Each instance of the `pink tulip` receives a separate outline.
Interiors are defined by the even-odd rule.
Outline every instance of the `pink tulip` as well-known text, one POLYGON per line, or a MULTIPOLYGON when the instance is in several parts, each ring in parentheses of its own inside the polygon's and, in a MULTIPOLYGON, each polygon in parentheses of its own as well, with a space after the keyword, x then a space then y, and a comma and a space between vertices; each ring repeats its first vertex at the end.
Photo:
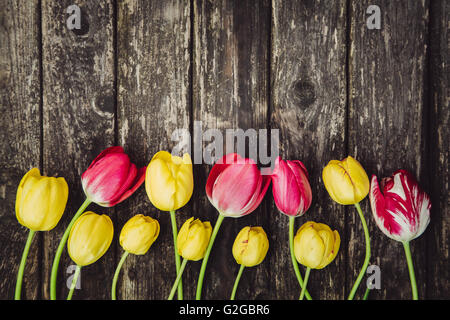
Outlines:
POLYGON ((86 171, 81 176, 83 189, 88 199, 104 207, 111 207, 121 202, 133 194, 136 190, 144 181, 145 177, 146 167, 141 168, 138 170, 134 164, 130 162, 128 155, 124 152, 123 148, 119 146, 115 146, 106 149, 97 156, 86 171))
POLYGON ((242 158, 238 154, 232 153, 225 156, 214 165, 208 177, 206 185, 206 191, 208 198, 211 203, 223 216, 236 217, 247 215, 256 209, 261 202, 267 190, 270 183, 270 176, 263 176, 255 163, 252 159, 242 158))
POLYGON ((381 193, 376 175, 372 176, 369 196, 373 215, 376 223, 383 233, 392 239, 403 242, 407 242, 419 236, 423 233, 430 221, 430 217, 431 203, 429 197, 420 187, 417 182, 410 173, 405 170, 397 170, 392 177, 382 179, 381 184, 382 191, 381 193))
POLYGON ((275 203, 279 211, 289 216, 302 216, 309 208, 312 201, 312 194, 310 185, 308 179, 308 173, 302 162, 298 160, 285 161, 278 157, 275 163, 275 167, 271 177, 273 185, 272 190, 275 203))

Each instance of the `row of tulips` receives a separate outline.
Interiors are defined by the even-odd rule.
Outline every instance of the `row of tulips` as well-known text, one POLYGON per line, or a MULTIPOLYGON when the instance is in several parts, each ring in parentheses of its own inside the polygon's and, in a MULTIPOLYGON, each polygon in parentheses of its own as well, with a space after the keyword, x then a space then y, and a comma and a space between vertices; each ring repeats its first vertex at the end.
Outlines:
MULTIPOLYGON (((147 167, 138 168, 132 163, 122 147, 110 147, 102 152, 81 176, 82 184, 86 199, 74 216, 63 234, 53 262, 50 287, 50 299, 56 299, 56 283, 60 258, 67 243, 68 254, 77 266, 68 296, 71 300, 81 268, 98 261, 108 249, 113 239, 114 230, 112 220, 106 215, 99 215, 91 211, 84 212, 92 202, 104 207, 111 207, 131 196, 144 181, 147 194, 151 203, 160 210, 170 212, 175 253, 176 277, 168 299, 173 299, 176 292, 178 299, 183 299, 182 275, 188 261, 202 261, 197 285, 196 300, 201 298, 203 280, 209 256, 221 225, 225 217, 240 217, 251 213, 260 205, 271 183, 275 206, 289 218, 289 245, 293 267, 301 289, 300 298, 312 299, 306 287, 311 269, 322 269, 332 262, 338 253, 340 245, 340 235, 326 224, 309 221, 303 224, 294 235, 295 218, 303 215, 311 206, 312 194, 307 171, 302 161, 277 159, 273 172, 261 172, 254 161, 233 153, 225 156, 212 167, 206 183, 206 195, 219 214, 213 229, 210 222, 203 222, 192 217, 186 221, 178 232, 175 212, 186 204, 192 196, 194 182, 191 158, 188 154, 178 158, 165 151, 156 153, 147 167), (299 269, 298 262, 307 268, 303 278, 299 269)), ((370 180, 358 161, 349 156, 341 161, 333 160, 323 169, 322 176, 325 187, 332 199, 341 205, 354 205, 360 217, 365 237, 366 253, 363 265, 348 297, 353 299, 369 263, 370 257, 370 238, 365 218, 359 204, 369 193, 373 217, 379 228, 389 237, 403 243, 412 287, 413 299, 417 299, 418 295, 409 242, 423 233, 429 223, 431 204, 428 196, 420 187, 411 174, 404 170, 399 170, 391 177, 382 179, 381 188, 375 175, 370 180)), ((51 230, 57 225, 65 209, 68 198, 68 186, 64 178, 41 176, 38 168, 32 168, 22 179, 17 190, 16 203, 16 215, 19 223, 28 228, 29 233, 17 276, 15 298, 20 299, 23 274, 29 249, 35 232, 51 230)), ((139 213, 126 222, 120 233, 119 242, 124 251, 113 278, 111 297, 116 300, 116 284, 123 264, 129 254, 144 255, 160 234, 159 221, 139 213)), ((268 237, 261 227, 247 226, 238 233, 232 249, 233 256, 240 267, 230 297, 234 299, 240 278, 245 267, 254 267, 264 260, 269 247, 268 237)))

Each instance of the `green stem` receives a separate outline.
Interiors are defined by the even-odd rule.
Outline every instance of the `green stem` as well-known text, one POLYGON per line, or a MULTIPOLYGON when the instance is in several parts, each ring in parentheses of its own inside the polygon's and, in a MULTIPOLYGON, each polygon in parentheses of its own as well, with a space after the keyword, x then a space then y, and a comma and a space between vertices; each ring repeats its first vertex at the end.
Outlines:
POLYGON ((308 266, 305 274, 304 285, 302 288, 299 300, 303 300, 305 293, 307 285, 308 282, 311 269, 310 266, 309 268, 308 266))
POLYGON ((354 284, 348 297, 348 300, 353 300, 353 299, 361 281, 364 275, 369 264, 370 257, 371 253, 370 246, 370 238, 369 233, 365 219, 359 203, 355 203, 354 205, 356 208, 360 217, 364 231, 366 248, 364 263, 362 268, 354 284))
POLYGON ((72 219, 70 223, 66 229, 60 242, 56 252, 52 267, 51 275, 50 292, 50 300, 56 300, 56 283, 59 264, 61 256, 73 225, 78 218, 84 211, 91 202, 87 197, 86 199, 76 213, 72 219))
POLYGON ((239 270, 239 271, 235 280, 235 281, 232 292, 230 299, 230 300, 234 300, 238 285, 242 274, 245 267, 242 263, 239 270))
MULTIPOLYGON (((304 284, 298 265, 295 255, 294 250, 294 233, 295 217, 290 216, 289 219, 289 241, 291 258, 294 269, 296 276, 301 288, 303 288, 303 284, 304 284)), ((308 291, 306 289, 305 293, 306 297, 308 300, 312 300, 312 299, 308 291)))
POLYGON ((116 269, 115 272, 112 284, 112 300, 116 300, 116 290, 117 280, 121 269, 123 264, 125 261, 129 253, 128 251, 125 251, 122 256, 116 269))
POLYGON ((368 300, 369 295, 370 291, 370 289, 371 288, 367 287, 365 293, 363 297, 363 300, 368 300))
POLYGON ((188 260, 184 258, 182 262, 175 281, 172 288, 168 298, 168 300, 172 300, 179 282, 180 281, 186 265, 188 260))
POLYGON ((411 283, 413 300, 418 300, 418 292, 415 275, 412 258, 410 248, 409 241, 404 241, 406 242, 402 242, 404 247, 409 273, 411 283))
POLYGON ((35 231, 34 231, 30 229, 29 232, 28 236, 23 252, 18 272, 17 277, 17 279, 15 291, 15 300, 20 300, 21 298, 21 292, 23 277, 23 275, 26 263, 27 258, 32 241, 35 231))
POLYGON ((67 300, 71 300, 73 295, 74 290, 76 286, 77 281, 81 270, 81 266, 77 265, 72 281, 69 293, 67 297, 67 300))
POLYGON ((224 216, 220 214, 219 214, 210 239, 208 246, 203 259, 200 271, 197 285, 196 296, 196 300, 200 300, 201 298, 202 286, 206 267, 211 250, 215 239, 221 224, 224 218, 224 216))
MULTIPOLYGON (((171 220, 173 237, 175 256, 175 260, 176 268, 177 276, 180 270, 180 257, 178 253, 177 242, 177 225, 176 220, 175 211, 171 210, 170 212, 170 216, 171 220)), ((178 290, 177 294, 178 300, 183 300, 182 280, 180 280, 178 284, 178 290)))

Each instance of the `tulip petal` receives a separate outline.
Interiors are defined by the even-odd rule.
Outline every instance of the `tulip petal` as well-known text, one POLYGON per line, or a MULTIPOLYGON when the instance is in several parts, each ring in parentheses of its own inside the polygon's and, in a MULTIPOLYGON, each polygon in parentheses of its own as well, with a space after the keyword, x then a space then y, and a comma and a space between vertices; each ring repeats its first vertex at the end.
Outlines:
POLYGON ((189 260, 196 261, 202 259, 204 255, 209 242, 212 231, 212 228, 210 222, 202 222, 198 219, 195 219, 192 217, 185 222, 178 233, 177 242, 178 254, 184 258, 189 260))
POLYGON ((222 213, 228 216, 239 216, 242 214, 242 210, 251 200, 258 188, 258 183, 261 184, 260 178, 261 176, 259 171, 255 164, 249 163, 245 164, 235 164, 226 168, 217 178, 214 185, 212 193, 213 205, 222 213), (217 200, 217 204, 213 202, 217 200))
POLYGON ((372 176, 372 180, 370 194, 372 213, 377 224, 381 231, 390 238, 399 241, 409 241, 421 235, 426 228, 430 220, 431 203, 427 194, 421 190, 417 182, 410 173, 404 170, 397 170, 392 177, 384 179, 384 198, 381 193, 376 176, 372 176))
POLYGON ((49 180, 50 183, 48 193, 48 198, 49 206, 51 209, 47 212, 42 221, 42 224, 39 231, 48 231, 53 229, 57 225, 61 218, 64 212, 67 203, 68 197, 68 187, 67 183, 64 178, 60 177, 58 178, 50 177, 49 180))
POLYGON ((305 228, 301 231, 301 234, 297 233, 301 238, 301 241, 294 241, 294 252, 297 259, 301 264, 314 269, 319 266, 324 254, 325 246, 322 239, 318 233, 315 229, 313 225, 309 227, 305 228))
POLYGON ((379 187, 378 181, 376 176, 372 175, 371 181, 371 185, 369 195, 372 211, 373 216, 376 223, 383 233, 389 237, 393 234, 398 234, 400 230, 400 226, 398 224, 386 210, 386 206, 385 199, 379 187))
POLYGON ((369 180, 367 174, 364 169, 359 162, 349 155, 347 158, 342 161, 343 164, 346 169, 349 176, 353 184, 355 196, 355 202, 359 202, 365 198, 369 192, 370 185, 369 180))
POLYGON ((330 228, 330 231, 324 230, 323 229, 318 231, 318 234, 321 238, 324 244, 324 254, 321 261, 317 267, 317 269, 320 269, 324 267, 328 264, 328 260, 334 246, 334 236, 330 228))
POLYGON ((274 172, 271 177, 273 183, 272 190, 275 203, 280 212, 290 216, 295 216, 302 205, 302 199, 297 178, 290 166, 279 157, 276 159, 274 172))
POLYGON ((290 160, 288 161, 287 161, 290 166, 294 165, 298 166, 300 170, 301 170, 308 180, 309 176, 309 175, 307 170, 304 164, 299 160, 290 160))
POLYGON ((176 182, 169 167, 168 163, 167 163, 160 159, 153 159, 150 163, 147 168, 146 175, 146 190, 150 200, 154 206, 163 211, 171 211, 174 207, 174 195, 176 191, 176 182))
POLYGON ((304 165, 301 161, 297 160, 291 161, 286 161, 288 167, 290 168, 291 172, 295 178, 300 199, 299 204, 297 211, 294 215, 303 215, 309 208, 311 204, 312 200, 312 193, 310 185, 308 179, 308 173, 304 165))
POLYGON ((104 157, 100 159, 89 169, 84 172, 82 176, 82 185, 87 197, 97 204, 104 206, 109 206, 109 200, 116 198, 124 184, 128 178, 130 167, 130 161, 128 156, 124 153, 110 153, 108 157, 104 157))
POLYGON ((336 257, 338 253, 340 246, 341 241, 339 233, 335 230, 334 232, 333 230, 334 240, 334 244, 333 249, 326 262, 326 265, 322 267, 322 268, 331 263, 336 257))
POLYGON ((241 264, 246 267, 251 267, 260 264, 264 259, 266 255, 269 248, 269 244, 267 236, 265 232, 262 227, 247 227, 242 228, 238 234, 233 244, 232 250, 233 256, 238 264, 241 264))
POLYGON ((250 213, 254 211, 260 204, 262 201, 266 193, 271 182, 271 180, 270 176, 265 175, 261 175, 261 183, 259 189, 260 191, 256 193, 257 197, 254 197, 254 200, 249 202, 250 206, 246 207, 243 214, 245 215, 250 213))
MULTIPOLYGON (((123 201, 132 195, 143 183, 145 179, 146 167, 141 167, 137 172, 134 177, 133 181, 128 185, 128 190, 123 193, 119 198, 110 202, 109 205, 111 207, 123 201)), ((135 167, 133 163, 132 165, 134 167, 135 167)))
POLYGON ((89 211, 83 214, 77 219, 70 232, 67 246, 69 255, 76 264, 80 266, 85 266, 93 263, 100 259, 109 248, 113 238, 114 232, 113 224, 110 218, 106 215, 99 215, 89 211))
MULTIPOLYGON (((398 178, 401 183, 403 191, 404 189, 405 201, 404 206, 408 207, 405 214, 409 224, 409 229, 413 235, 413 239, 414 239, 421 235, 429 224, 430 220, 431 203, 429 197, 420 187, 418 183, 408 171, 404 170, 399 170, 394 173, 394 184, 398 178)), ((394 193, 394 190, 388 193, 394 193)))
POLYGON ((265 233, 263 234, 260 232, 254 231, 253 228, 250 231, 248 244, 245 250, 245 254, 242 257, 242 264, 247 267, 251 267, 260 264, 265 256, 268 248, 265 244, 265 233))
POLYGON ((133 254, 138 255, 142 255, 146 253, 157 238, 159 234, 159 229, 160 229, 158 221, 142 214, 138 214, 133 217, 126 222, 121 231, 119 239, 119 242, 123 249, 133 254))
POLYGON ((137 170, 136 166, 132 163, 130 163, 128 168, 128 172, 126 176, 126 178, 121 184, 115 193, 114 197, 111 198, 105 206, 110 207, 114 205, 119 202, 117 200, 121 198, 126 190, 128 190, 134 181, 137 175, 138 170, 137 170))
POLYGON ((170 211, 179 209, 189 201, 192 195, 194 185, 192 169, 192 162, 188 153, 184 154, 183 157, 173 156, 166 151, 159 151, 152 159, 147 169, 145 181, 145 186, 148 197, 154 206, 163 211, 170 211))
POLYGON ((106 155, 116 153, 124 153, 124 151, 123 147, 119 146, 112 146, 114 147, 109 147, 104 150, 93 160, 88 168, 88 170, 96 163, 101 159, 105 157, 106 155))
POLYGON ((224 156, 218 161, 216 162, 209 173, 205 188, 208 199, 212 202, 212 191, 216 180, 221 173, 230 165, 235 163, 239 156, 239 155, 235 153, 231 153, 224 156))
POLYGON ((232 251, 233 256, 238 264, 242 264, 242 257, 248 244, 249 238, 250 227, 246 226, 238 233, 233 244, 232 251))
POLYGON ((178 254, 181 255, 183 251, 183 245, 185 244, 188 237, 190 224, 191 224, 194 219, 193 217, 192 217, 185 221, 185 222, 180 229, 177 236, 177 244, 178 254))
POLYGON ((40 172, 38 168, 33 168, 27 172, 20 181, 16 195, 16 201, 15 206, 16 216, 20 224, 24 225, 20 217, 20 213, 22 209, 25 196, 32 188, 33 185, 38 182, 41 178, 40 172))
POLYGON ((193 176, 192 171, 192 163, 190 157, 184 157, 188 154, 185 154, 182 161, 179 157, 180 161, 176 166, 175 178, 176 184, 176 191, 174 196, 175 198, 175 209, 183 207, 190 199, 192 195, 194 186, 193 176))
POLYGON ((325 186, 331 198, 338 203, 345 205, 353 204, 356 203, 355 198, 355 193, 353 183, 345 168, 342 166, 340 161, 332 160, 328 164, 323 170, 322 174, 322 178, 325 186))
MULTIPOLYGON (((49 195, 50 183, 50 179, 40 179, 32 185, 33 189, 32 191, 26 193, 23 199, 22 210, 22 218, 24 223, 28 228, 32 230, 39 231, 42 224, 44 218, 48 212, 51 207, 49 201, 50 203, 49 195)), ((27 185, 31 185, 31 180, 29 177, 27 185)))

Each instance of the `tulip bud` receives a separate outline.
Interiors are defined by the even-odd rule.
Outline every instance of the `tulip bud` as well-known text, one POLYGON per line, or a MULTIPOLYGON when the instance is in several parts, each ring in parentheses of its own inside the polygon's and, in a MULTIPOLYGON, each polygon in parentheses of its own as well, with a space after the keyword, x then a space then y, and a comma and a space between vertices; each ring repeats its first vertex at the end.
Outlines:
POLYGON ((186 221, 181 228, 178 234, 177 241, 178 254, 185 259, 190 260, 197 261, 203 258, 211 236, 212 228, 210 222, 202 222, 198 219, 191 218, 186 221))
POLYGON ((332 231, 329 226, 325 225, 325 224, 309 221, 304 224, 301 227, 294 238, 294 250, 295 256, 298 262, 307 267, 314 269, 322 269, 334 260, 339 250, 340 244, 340 237, 338 231, 332 231))
POLYGON ((68 242, 68 252, 73 261, 79 266, 85 266, 93 263, 100 259, 108 249, 112 241, 114 232, 113 228, 113 224, 110 218, 106 215, 99 215, 93 212, 89 211, 81 215, 75 222, 70 232, 68 242))
POLYGON ((335 160, 331 160, 323 170, 322 175, 325 187, 333 200, 344 205, 348 205, 358 203, 366 197, 369 191, 369 180, 365 171, 358 161, 349 156, 341 161, 335 160))
POLYGON ((284 161, 279 156, 276 160, 274 170, 271 176, 272 182, 272 190, 275 203, 278 209, 283 213, 289 216, 301 216, 307 211, 311 204, 312 200, 312 194, 310 185, 308 179, 308 174, 306 169, 302 162, 298 160, 289 161, 289 160, 284 161))
POLYGON ((128 220, 123 227, 121 231, 119 240, 120 244, 124 250, 133 254, 138 255, 142 255, 146 253, 157 238, 159 234, 160 230, 160 226, 157 220, 153 219, 150 217, 138 214, 128 220))
POLYGON ((17 218, 20 224, 34 231, 47 231, 53 229, 57 224, 61 218, 64 212, 68 198, 68 186, 66 180, 60 176, 60 178, 41 176, 39 169, 33 168, 25 174, 21 180, 17 190, 15 209, 17 218))
POLYGON ((372 175, 370 191, 370 200, 372 212, 376 223, 383 233, 393 240, 405 242, 416 238, 424 232, 430 221, 430 217, 431 203, 428 195, 422 190, 417 182, 411 174, 405 170, 399 170, 394 173, 392 177, 384 178, 381 182, 381 192, 376 176, 372 175))
POLYGON ((115 146, 106 149, 95 158, 87 170, 83 173, 81 178, 82 182, 82 186, 87 198, 91 201, 96 203, 101 206, 107 207, 111 207, 131 196, 144 181, 146 167, 143 167, 138 170, 134 164, 130 162, 128 155, 124 152, 123 148, 119 146, 115 146))
POLYGON ((145 180, 145 186, 147 194, 152 204, 159 209, 163 211, 174 211, 184 206, 191 198, 193 191, 193 179, 192 162, 189 154, 184 154, 182 158, 177 156, 173 156, 166 151, 160 151, 154 155, 147 168, 145 180))
POLYGON ((263 176, 255 163, 252 159, 240 157, 238 154, 233 153, 225 156, 214 165, 208 177, 206 185, 206 193, 211 204, 218 210, 221 215, 229 217, 240 217, 248 214, 254 211, 261 202, 265 194, 270 183, 270 177, 266 175, 263 176))
POLYGON ((264 259, 268 251, 269 247, 269 242, 266 234, 262 227, 250 227, 246 226, 238 234, 234 242, 232 250, 233 255, 237 263, 245 266, 246 267, 250 267, 255 266, 261 263, 264 259))

